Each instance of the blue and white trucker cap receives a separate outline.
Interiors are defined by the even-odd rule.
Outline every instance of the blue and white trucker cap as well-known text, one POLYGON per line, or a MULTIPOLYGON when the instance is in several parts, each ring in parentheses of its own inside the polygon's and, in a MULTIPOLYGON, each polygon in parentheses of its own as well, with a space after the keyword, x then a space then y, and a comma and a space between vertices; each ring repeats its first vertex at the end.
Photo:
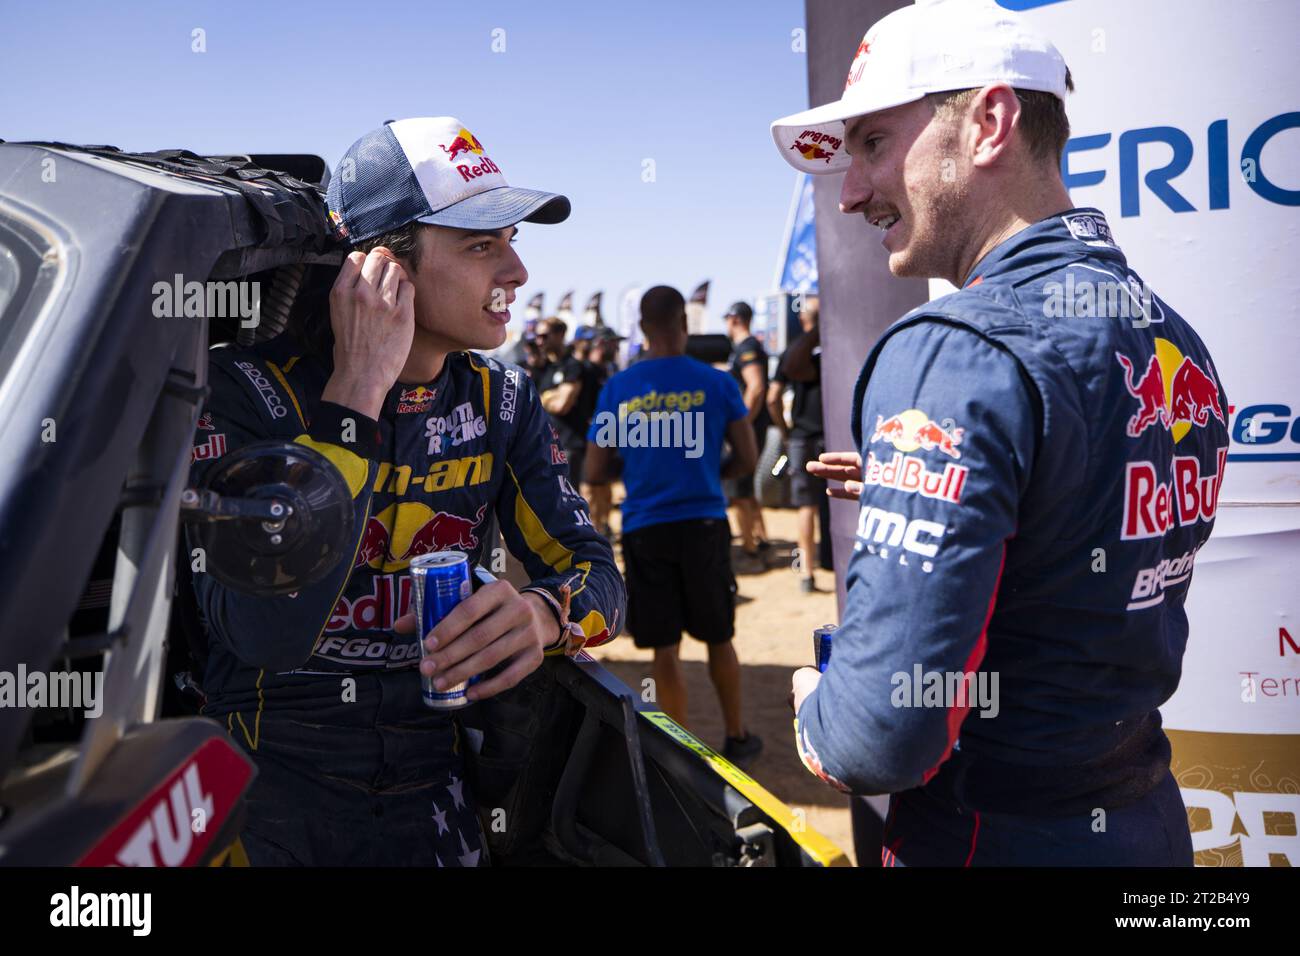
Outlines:
POLYGON ((483 145, 458 119, 451 117, 424 117, 391 121, 360 138, 349 148, 329 181, 326 199, 329 217, 337 235, 351 244, 365 241, 414 222, 468 229, 499 230, 523 221, 550 224, 562 222, 570 215, 570 202, 565 196, 508 185, 497 163, 487 154, 483 145))

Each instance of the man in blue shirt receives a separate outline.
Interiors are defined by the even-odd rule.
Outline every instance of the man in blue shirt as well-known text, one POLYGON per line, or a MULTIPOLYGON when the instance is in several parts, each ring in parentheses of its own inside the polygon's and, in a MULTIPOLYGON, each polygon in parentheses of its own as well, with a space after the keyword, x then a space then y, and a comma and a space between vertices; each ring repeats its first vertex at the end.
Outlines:
POLYGON ((726 737, 723 754, 734 762, 745 763, 758 755, 761 739, 747 732, 741 716, 740 665, 733 645, 735 582, 730 563, 730 532, 720 480, 752 472, 757 460, 757 445, 739 389, 732 377, 684 355, 688 336, 684 298, 676 289, 659 285, 644 294, 640 306, 645 345, 640 362, 610 379, 600 393, 587 437, 586 480, 592 484, 608 483, 613 448, 618 448, 624 460, 623 553, 629 598, 627 628, 640 648, 654 648, 653 677, 663 711, 684 725, 688 704, 678 654, 683 629, 708 645, 709 672, 722 705, 726 737), (735 451, 727 463, 720 460, 724 436, 735 451))

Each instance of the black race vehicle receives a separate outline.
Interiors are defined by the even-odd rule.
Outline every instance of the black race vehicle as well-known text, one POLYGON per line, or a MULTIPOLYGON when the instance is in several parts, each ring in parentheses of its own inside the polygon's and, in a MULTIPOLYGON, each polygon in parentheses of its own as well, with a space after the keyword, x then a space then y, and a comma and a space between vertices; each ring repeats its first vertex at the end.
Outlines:
MULTIPOLYGON (((332 467, 296 446, 263 445, 224 469, 221 487, 186 488, 206 388, 208 347, 233 340, 248 343, 307 327, 320 314, 343 251, 331 238, 321 200, 328 167, 315 155, 199 156, 182 151, 130 155, 108 147, 0 142, 0 526, 0 865, 237 865, 243 800, 256 771, 217 723, 198 716, 206 645, 192 596, 181 523, 202 522, 213 545, 211 572, 250 590, 307 581, 330 546, 332 467), (83 689, 102 681, 98 712, 48 706, 33 685, 82 679, 83 689), (257 323, 243 322, 239 295, 261 288, 257 323), (181 279, 207 279, 197 300, 181 279), (214 311, 208 288, 234 297, 214 311)), ((517 689, 467 711, 470 768, 482 805, 505 808, 513 821, 508 837, 485 826, 496 865, 843 866, 846 856, 778 800, 585 656, 549 661, 517 689)))

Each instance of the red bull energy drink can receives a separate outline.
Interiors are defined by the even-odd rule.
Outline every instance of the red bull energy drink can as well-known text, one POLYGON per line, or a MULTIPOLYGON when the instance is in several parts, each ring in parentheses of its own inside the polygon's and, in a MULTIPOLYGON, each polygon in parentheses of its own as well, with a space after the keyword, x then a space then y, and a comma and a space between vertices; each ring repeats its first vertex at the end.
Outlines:
POLYGON ((824 673, 829 665, 832 650, 833 634, 837 629, 837 625, 828 624, 815 629, 813 633, 815 665, 819 672, 824 673))
MULTIPOLYGON (((472 588, 468 558, 464 552, 446 550, 418 556, 411 560, 409 566, 416 617, 419 627, 419 641, 421 660, 429 656, 423 638, 457 605, 472 594, 472 588)), ((467 687, 478 681, 476 677, 439 691, 433 684, 434 677, 428 677, 421 673, 423 703, 430 708, 448 710, 464 707, 469 703, 465 695, 467 687)))

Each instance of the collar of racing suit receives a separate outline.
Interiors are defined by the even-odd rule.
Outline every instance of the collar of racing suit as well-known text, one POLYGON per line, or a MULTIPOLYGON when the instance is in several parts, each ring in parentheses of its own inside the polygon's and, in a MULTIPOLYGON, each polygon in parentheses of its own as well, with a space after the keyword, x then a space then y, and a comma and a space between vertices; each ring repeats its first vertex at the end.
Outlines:
POLYGON ((968 288, 996 278, 1008 278, 1013 274, 1020 280, 1026 270, 1060 268, 1063 259, 1071 256, 1112 258, 1124 263, 1123 253, 1115 242, 1104 215, 1100 210, 1090 207, 1075 207, 1049 216, 1019 231, 990 250, 972 269, 962 288, 968 288))

